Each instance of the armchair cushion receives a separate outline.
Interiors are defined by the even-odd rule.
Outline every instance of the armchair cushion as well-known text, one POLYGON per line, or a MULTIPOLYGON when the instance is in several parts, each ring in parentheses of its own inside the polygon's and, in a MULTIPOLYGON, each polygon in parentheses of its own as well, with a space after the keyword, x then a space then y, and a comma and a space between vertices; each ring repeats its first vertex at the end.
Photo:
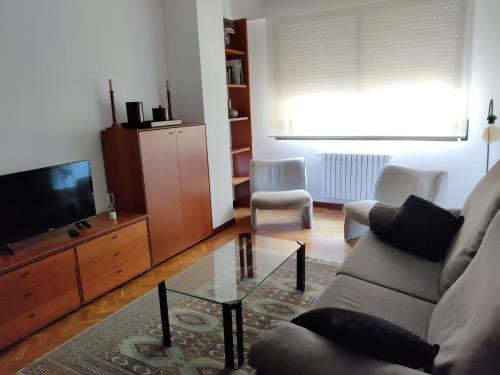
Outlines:
POLYGON ((287 191, 262 191, 254 192, 251 197, 251 206, 254 208, 266 210, 281 209, 285 209, 302 208, 312 204, 312 197, 306 190, 289 190, 287 191))
POLYGON ((457 218, 448 211, 424 199, 411 195, 389 221, 387 224, 372 228, 375 234, 388 243, 398 247, 403 250, 432 261, 437 262, 443 259, 446 254, 451 242, 463 223, 463 217, 457 218))
POLYGON ((417 335, 405 329, 386 320, 367 314, 351 310, 335 308, 321 308, 308 311, 293 319, 292 323, 299 325, 355 352, 388 362, 402 365, 416 369, 424 368, 427 370, 431 369, 435 358, 439 350, 439 345, 431 345, 417 335))

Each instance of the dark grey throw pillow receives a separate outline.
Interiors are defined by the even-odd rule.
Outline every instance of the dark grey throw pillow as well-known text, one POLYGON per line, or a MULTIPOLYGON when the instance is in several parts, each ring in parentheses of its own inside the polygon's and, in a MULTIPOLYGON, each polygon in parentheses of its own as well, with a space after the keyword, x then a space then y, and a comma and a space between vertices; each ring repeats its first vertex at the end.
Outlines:
POLYGON ((461 216, 457 218, 451 212, 438 206, 433 203, 411 194, 404 203, 388 221, 385 225, 369 225, 373 232, 382 240, 403 250, 434 262, 440 261, 445 257, 451 242, 465 219, 461 216))
POLYGON ((306 312, 293 319, 292 323, 303 327, 336 343, 353 351, 370 357, 416 369, 431 370, 436 356, 439 351, 439 345, 431 345, 421 338, 403 328, 383 319, 362 313, 349 310, 334 308, 321 308, 306 312))

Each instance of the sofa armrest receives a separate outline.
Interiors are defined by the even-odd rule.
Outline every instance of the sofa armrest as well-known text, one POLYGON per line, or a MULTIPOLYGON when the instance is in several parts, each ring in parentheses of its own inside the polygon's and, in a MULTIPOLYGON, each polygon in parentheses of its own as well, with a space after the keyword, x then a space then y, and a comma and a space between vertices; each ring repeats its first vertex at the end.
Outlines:
POLYGON ((273 375, 277 374, 288 375, 301 375, 305 374, 324 375, 415 375, 424 375, 423 372, 402 366, 385 362, 355 353, 334 343, 327 339, 304 328, 285 321, 272 323, 270 328, 259 335, 250 347, 249 358, 249 364, 256 370, 258 375, 273 375))

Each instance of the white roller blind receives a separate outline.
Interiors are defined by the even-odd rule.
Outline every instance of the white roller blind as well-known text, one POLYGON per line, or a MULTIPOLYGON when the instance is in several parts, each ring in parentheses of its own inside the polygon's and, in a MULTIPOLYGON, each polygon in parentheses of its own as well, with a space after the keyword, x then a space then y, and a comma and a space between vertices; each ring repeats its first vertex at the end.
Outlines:
POLYGON ((469 54, 469 25, 471 0, 392 0, 370 5, 303 16, 271 19, 269 24, 272 107, 271 136, 311 136, 461 137, 466 127, 469 54))

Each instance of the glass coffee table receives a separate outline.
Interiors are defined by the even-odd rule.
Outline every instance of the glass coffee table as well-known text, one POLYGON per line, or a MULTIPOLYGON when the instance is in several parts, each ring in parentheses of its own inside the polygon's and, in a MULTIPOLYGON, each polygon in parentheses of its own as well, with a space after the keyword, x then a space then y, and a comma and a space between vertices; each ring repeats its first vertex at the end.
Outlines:
POLYGON ((250 233, 243 233, 237 238, 227 243, 189 268, 170 279, 159 283, 158 288, 163 338, 163 344, 168 347, 172 346, 168 313, 167 290, 173 292, 197 298, 222 305, 223 326, 225 359, 225 367, 234 369, 234 356, 232 315, 234 309, 236 318, 237 368, 243 365, 244 359, 242 307, 242 301, 288 259, 297 253, 297 289, 304 293, 305 287, 305 244, 297 241, 291 241, 259 236, 252 237, 250 233))

